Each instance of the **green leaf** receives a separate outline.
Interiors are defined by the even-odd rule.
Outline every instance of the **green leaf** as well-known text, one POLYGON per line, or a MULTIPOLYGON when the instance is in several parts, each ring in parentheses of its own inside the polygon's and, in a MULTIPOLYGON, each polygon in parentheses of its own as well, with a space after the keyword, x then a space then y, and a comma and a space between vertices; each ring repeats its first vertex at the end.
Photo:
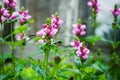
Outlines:
POLYGON ((46 74, 44 69, 40 66, 40 62, 33 59, 29 57, 30 62, 33 69, 39 74, 41 74, 42 77, 46 77, 46 74))
POLYGON ((34 23, 36 21, 34 20, 31 20, 27 21, 27 23, 34 23))
POLYGON ((10 74, 6 73, 8 74, 4 74, 0 75, 0 80, 3 80, 10 74))
POLYGON ((98 77, 98 80, 109 80, 106 78, 106 74, 104 73, 98 77))
POLYGON ((16 65, 15 70, 17 73, 21 71, 22 71, 23 68, 26 67, 27 63, 27 61, 23 59, 19 59, 21 60, 16 61, 16 65))
POLYGON ((113 45, 114 50, 115 49, 120 45, 120 41, 117 41, 119 42, 115 42, 113 45))
POLYGON ((64 69, 61 70, 69 72, 71 73, 78 74, 80 75, 82 73, 77 69, 71 69, 68 68, 64 69))
POLYGON ((44 77, 45 79, 46 75, 45 70, 39 66, 35 66, 34 68, 36 72, 37 72, 43 76, 41 77, 44 77))
POLYGON ((102 40, 101 39, 101 37, 99 36, 89 36, 85 38, 87 42, 92 43, 90 44, 95 45, 96 41, 102 40))
POLYGON ((107 71, 108 71, 109 67, 98 61, 96 62, 90 66, 88 67, 96 69, 97 70, 102 72, 107 71))
POLYGON ((25 25, 23 25, 19 27, 15 30, 14 29, 14 34, 21 33, 22 33, 30 29, 31 28, 29 28, 25 25))
POLYGON ((4 42, 4 40, 1 36, 0 39, 0 44, 4 42))
POLYGON ((93 64, 89 67, 92 68, 93 68, 99 71, 103 72, 104 71, 100 68, 99 64, 101 63, 97 62, 93 64))
POLYGON ((24 78, 31 78, 39 76, 38 75, 37 71, 36 73, 35 70, 34 71, 32 67, 28 67, 30 68, 24 68, 21 73, 21 76, 24 78))

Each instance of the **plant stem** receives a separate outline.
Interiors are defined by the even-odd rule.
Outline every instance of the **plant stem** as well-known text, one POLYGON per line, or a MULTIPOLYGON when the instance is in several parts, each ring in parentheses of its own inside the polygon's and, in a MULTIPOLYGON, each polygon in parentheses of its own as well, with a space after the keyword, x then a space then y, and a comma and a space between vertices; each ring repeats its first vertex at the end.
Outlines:
POLYGON ((10 27, 11 31, 10 29, 11 37, 11 47, 12 55, 12 59, 14 71, 15 73, 15 61, 14 63, 15 58, 14 53, 15 55, 14 51, 15 53, 14 46, 14 35, 12 34, 13 32, 13 23, 10 23, 10 27))
POLYGON ((20 53, 20 59, 24 58, 23 57, 23 52, 24 54, 23 50, 24 52, 24 46, 21 45, 20 48, 21 48, 20 53))
POLYGON ((117 32, 115 28, 114 30, 114 42, 116 42, 117 34, 117 32))
POLYGON ((92 30, 92 34, 95 35, 95 30, 97 26, 96 23, 97 25, 97 19, 96 21, 97 16, 96 9, 92 9, 92 25, 93 29, 92 30))
MULTIPOLYGON (((48 74, 48 62, 50 49, 51 39, 49 38, 47 38, 47 42, 45 46, 44 47, 45 56, 44 57, 44 66, 46 73, 47 76, 48 74)), ((46 78, 47 78, 47 77, 46 76, 46 78)), ((45 80, 46 80, 46 79, 45 78, 45 80)))
POLYGON ((48 68, 48 61, 49 55, 49 51, 48 48, 45 52, 44 65, 46 73, 47 74, 48 70, 47 72, 48 68))
MULTIPOLYGON (((4 72, 4 60, 3 47, 3 43, 2 41, 0 46, 1 50, 2 58, 3 70, 3 74, 4 72)), ((2 38, 2 23, 1 23, 0 36, 1 40, 2 38)))

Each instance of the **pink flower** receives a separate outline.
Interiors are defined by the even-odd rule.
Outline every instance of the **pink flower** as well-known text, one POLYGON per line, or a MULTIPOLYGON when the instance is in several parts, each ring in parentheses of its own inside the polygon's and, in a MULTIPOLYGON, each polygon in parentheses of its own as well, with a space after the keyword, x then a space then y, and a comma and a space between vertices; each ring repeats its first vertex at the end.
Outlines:
POLYGON ((47 27, 43 29, 46 34, 52 38, 52 36, 53 38, 56 33, 57 35, 58 29, 52 28, 48 27, 50 28, 47 27))
POLYGON ((101 10, 99 10, 100 3, 99 5, 97 0, 92 0, 90 1, 86 4, 89 4, 87 5, 93 8, 93 10, 94 8, 96 13, 97 13, 101 10))
POLYGON ((24 37, 26 42, 30 40, 30 38, 28 37, 24 37))
POLYGON ((112 11, 113 16, 116 16, 120 15, 120 8, 116 8, 118 9, 110 9, 111 13, 112 11))
POLYGON ((70 43, 70 45, 74 47, 76 50, 76 54, 79 58, 83 59, 87 59, 88 57, 89 52, 90 52, 88 48, 85 46, 82 45, 84 44, 79 41, 77 40, 70 43))
POLYGON ((9 11, 4 8, 1 8, 0 11, 0 15, 2 23, 3 23, 7 20, 5 19, 10 16, 9 12, 7 12, 9 11))
POLYGON ((31 17, 28 13, 28 10, 23 10, 25 11, 19 11, 19 13, 21 17, 19 20, 21 24, 22 23, 23 24, 28 21, 31 17))
POLYGON ((14 8, 16 5, 16 0, 3 0, 4 3, 10 8, 14 8))
POLYGON ((23 39, 24 35, 22 33, 18 33, 16 40, 19 41, 23 39))
POLYGON ((4 11, 3 15, 7 17, 10 17, 10 14, 8 10, 4 10, 4 11))
POLYGON ((82 43, 78 40, 74 41, 69 44, 74 47, 76 49, 79 47, 77 46, 82 46, 82 43))
POLYGON ((12 20, 16 19, 19 14, 18 12, 13 12, 13 14, 8 18, 11 20, 12 20))
POLYGON ((73 34, 75 34, 77 36, 82 36, 86 34, 86 32, 84 31, 86 28, 86 26, 81 24, 73 24, 73 31, 72 29, 73 34))
POLYGON ((7 19, 3 16, 1 16, 2 23, 4 23, 6 20, 7 19))
POLYGON ((26 19, 24 18, 22 18, 20 19, 19 20, 20 23, 25 23, 26 21, 26 19))
POLYGON ((16 38, 17 41, 19 41, 23 39, 26 41, 29 41, 31 39, 28 37, 24 35, 26 34, 20 33, 19 32, 16 38))
POLYGON ((46 33, 45 33, 44 29, 42 29, 36 33, 36 36, 41 36, 39 37, 45 38, 46 33))
POLYGON ((89 1, 88 4, 88 6, 93 7, 94 3, 93 5, 93 2, 89 1))
POLYGON ((48 26, 46 24, 42 24, 42 28, 46 28, 48 26))
MULTIPOLYGON (((53 37, 57 34, 60 29, 60 24, 64 23, 63 22, 59 17, 58 15, 57 17, 53 15, 51 17, 53 18, 49 19, 48 18, 48 22, 50 23, 42 24, 42 29, 36 33, 36 36, 39 36, 43 39, 38 40, 39 43, 43 43, 48 42, 45 40, 51 39, 52 40, 53 37)), ((51 42, 52 42, 53 41, 51 41, 51 42)))
POLYGON ((83 59, 87 59, 88 55, 90 51, 89 50, 86 46, 79 46, 76 52, 77 56, 83 59))
POLYGON ((49 34, 50 37, 53 37, 58 31, 58 29, 52 29, 49 34))
POLYGON ((47 27, 43 29, 46 34, 49 34, 50 33, 50 29, 47 27))
POLYGON ((59 29, 57 30, 61 29, 59 27, 60 24, 63 24, 63 22, 58 15, 56 18, 53 14, 51 17, 52 17, 51 22, 51 26, 54 26, 52 27, 59 29))
POLYGON ((47 41, 45 40, 41 39, 37 41, 41 44, 43 44, 47 41))

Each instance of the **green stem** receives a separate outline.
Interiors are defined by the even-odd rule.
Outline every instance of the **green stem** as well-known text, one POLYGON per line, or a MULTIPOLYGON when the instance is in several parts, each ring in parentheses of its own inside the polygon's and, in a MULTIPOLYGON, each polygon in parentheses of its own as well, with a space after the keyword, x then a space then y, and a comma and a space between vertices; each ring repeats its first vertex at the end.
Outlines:
POLYGON ((45 52, 44 65, 46 73, 47 74, 48 70, 47 72, 48 68, 48 62, 49 54, 49 50, 46 50, 45 52))
POLYGON ((24 46, 21 45, 20 48, 21 48, 20 53, 20 59, 24 58, 23 57, 24 50, 24 46))
POLYGON ((10 23, 10 27, 11 31, 10 29, 11 37, 11 47, 12 55, 12 59, 14 71, 15 73, 15 61, 14 63, 15 58, 15 54, 14 51, 15 53, 14 44, 14 35, 12 34, 13 32, 13 23, 10 23))
MULTIPOLYGON (((48 74, 48 62, 50 49, 51 39, 49 38, 47 38, 47 42, 45 46, 44 47, 45 56, 44 57, 44 66, 46 73, 47 76, 48 74)), ((47 78, 47 77, 46 76, 46 78, 47 78)), ((45 80, 46 80, 46 79, 45 78, 45 80)))
POLYGON ((97 15, 97 14, 94 8, 92 11, 92 20, 93 18, 92 25, 93 29, 92 34, 95 35, 95 30, 97 26, 96 23, 97 25, 97 19, 96 21, 97 15))
MULTIPOLYGON (((1 50, 2 58, 3 70, 3 74, 4 72, 4 60, 3 47, 3 43, 2 41, 0 46, 1 50)), ((2 38, 2 22, 1 25, 0 34, 1 40, 2 38)))
POLYGON ((114 29, 114 42, 116 42, 117 34, 116 29, 114 29))

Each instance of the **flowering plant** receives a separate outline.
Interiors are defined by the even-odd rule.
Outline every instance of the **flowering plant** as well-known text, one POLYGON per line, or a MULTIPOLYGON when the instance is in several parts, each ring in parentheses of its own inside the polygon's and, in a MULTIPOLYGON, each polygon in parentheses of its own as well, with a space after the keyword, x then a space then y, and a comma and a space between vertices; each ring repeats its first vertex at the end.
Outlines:
POLYGON ((74 37, 73 41, 69 45, 65 45, 62 41, 55 39, 55 36, 60 32, 61 28, 61 24, 63 24, 63 20, 60 17, 56 11, 56 13, 51 15, 51 17, 46 19, 46 23, 45 23, 41 25, 41 29, 35 33, 28 35, 27 36, 26 32, 31 29, 26 25, 35 21, 30 19, 33 17, 29 14, 28 10, 25 10, 22 6, 21 10, 15 11, 14 10, 17 1, 15 0, 3 0, 3 3, 8 7, 6 8, 2 7, 2 5, 0 5, 0 25, 1 23, 0 30, 0 80, 114 80, 112 79, 118 80, 120 79, 119 74, 120 76, 119 70, 120 72, 120 64, 119 53, 117 50, 120 44, 120 41, 117 41, 117 34, 116 32, 119 28, 119 23, 118 16, 120 15, 120 11, 116 3, 113 9, 111 9, 111 14, 113 15, 114 19, 112 25, 112 27, 114 31, 114 40, 106 40, 98 36, 97 35, 96 37, 94 32, 98 25, 97 24, 97 14, 100 12, 98 0, 91 0, 88 2, 88 6, 90 6, 91 10, 91 15, 93 32, 92 35, 86 36, 88 24, 84 23, 83 25, 82 20, 78 19, 78 23, 72 25, 72 30, 74 37), (98 47, 96 51, 95 49, 98 42, 99 41, 104 41, 109 42, 111 47, 110 54, 108 54, 112 57, 109 57, 110 61, 106 63, 106 57, 104 57, 104 53, 101 48, 98 47), (30 53, 28 57, 24 57, 24 47, 30 43, 37 45, 37 46, 39 50, 33 53, 30 53), (3 37, 3 32, 4 24, 9 24, 10 29, 10 33, 7 37, 3 37), (5 53, 3 49, 5 44, 5 46, 7 45, 10 50, 9 53, 5 53), (19 49, 19 57, 15 57, 17 46, 19 49), (13 25, 17 22, 19 22, 19 27, 15 28, 16 25, 13 25), (36 54, 39 58, 38 59, 34 59, 36 54), (8 38, 10 38, 10 41, 7 41, 8 38))

